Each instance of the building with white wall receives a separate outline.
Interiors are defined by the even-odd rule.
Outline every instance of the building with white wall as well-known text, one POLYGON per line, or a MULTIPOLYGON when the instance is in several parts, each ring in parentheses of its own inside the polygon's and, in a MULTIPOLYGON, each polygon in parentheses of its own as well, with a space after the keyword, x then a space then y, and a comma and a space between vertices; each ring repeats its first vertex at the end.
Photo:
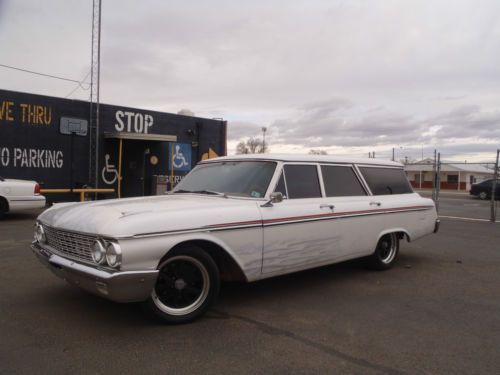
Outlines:
MULTIPOLYGON (((446 162, 442 162, 440 175, 441 185, 441 189, 463 191, 469 191, 472 184, 481 182, 481 181, 492 178, 494 171, 482 165, 476 164, 446 162)), ((405 165, 405 170, 409 179, 413 187, 425 189, 432 188, 434 172, 434 159, 428 158, 421 161, 405 165)))

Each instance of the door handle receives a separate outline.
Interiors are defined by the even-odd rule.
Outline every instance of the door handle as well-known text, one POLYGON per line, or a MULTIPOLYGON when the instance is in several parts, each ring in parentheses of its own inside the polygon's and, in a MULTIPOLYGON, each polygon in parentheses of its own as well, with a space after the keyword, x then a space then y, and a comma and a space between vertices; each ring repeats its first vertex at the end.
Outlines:
POLYGON ((381 206, 381 202, 377 202, 373 201, 369 203, 371 207, 372 206, 381 206))
POLYGON ((321 204, 320 207, 320 209, 325 209, 327 208, 331 210, 332 211, 334 211, 335 206, 331 204, 321 204))

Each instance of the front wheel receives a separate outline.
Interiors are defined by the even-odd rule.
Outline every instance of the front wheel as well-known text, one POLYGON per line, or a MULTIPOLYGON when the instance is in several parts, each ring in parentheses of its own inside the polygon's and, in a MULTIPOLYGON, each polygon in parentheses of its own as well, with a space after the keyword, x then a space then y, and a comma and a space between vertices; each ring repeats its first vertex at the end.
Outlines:
POLYGON ((478 196, 481 200, 485 200, 489 197, 488 196, 487 192, 483 191, 481 191, 478 196))
POLYGON ((193 246, 188 248, 177 251, 163 260, 158 267, 159 273, 155 287, 145 304, 148 310, 163 322, 174 324, 187 323, 203 315, 208 309, 219 293, 220 279, 218 267, 212 258, 200 248, 193 246))
POLYGON ((368 264, 372 269, 381 270, 385 270, 391 268, 394 264, 396 260, 399 250, 399 239, 397 233, 389 233, 381 237, 379 241, 373 254, 367 258, 368 264))

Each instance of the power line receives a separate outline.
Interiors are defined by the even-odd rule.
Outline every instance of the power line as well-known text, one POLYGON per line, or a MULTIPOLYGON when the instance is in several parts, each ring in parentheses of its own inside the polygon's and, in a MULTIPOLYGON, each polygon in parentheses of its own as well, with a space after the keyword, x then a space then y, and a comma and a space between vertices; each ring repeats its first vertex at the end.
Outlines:
POLYGON ((64 97, 66 98, 70 97, 77 89, 81 88, 84 90, 88 90, 90 87, 90 85, 87 87, 86 88, 82 86, 82 82, 83 84, 86 79, 87 79, 91 72, 91 70, 90 69, 86 76, 81 80, 83 81, 79 81, 77 86, 68 94, 64 97))
POLYGON ((80 87, 82 83, 84 83, 89 84, 86 82, 80 81, 63 77, 47 74, 33 71, 16 67, 3 64, 0 64, 0 67, 2 67, 27 73, 56 79, 66 81, 73 82, 79 84, 80 87))

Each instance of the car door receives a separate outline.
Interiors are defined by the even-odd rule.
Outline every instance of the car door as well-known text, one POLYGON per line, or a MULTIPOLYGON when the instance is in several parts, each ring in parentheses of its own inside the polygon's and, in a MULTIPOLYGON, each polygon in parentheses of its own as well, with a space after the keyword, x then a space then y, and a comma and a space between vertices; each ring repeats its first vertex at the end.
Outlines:
POLYGON ((312 163, 286 163, 283 167, 281 176, 276 189, 285 195, 285 199, 281 202, 261 207, 261 213, 263 220, 263 274, 267 275, 278 274, 300 269, 304 269, 315 265, 327 263, 332 259, 332 251, 336 246, 340 233, 332 223, 332 221, 325 220, 333 211, 332 207, 323 199, 319 165, 312 163))

